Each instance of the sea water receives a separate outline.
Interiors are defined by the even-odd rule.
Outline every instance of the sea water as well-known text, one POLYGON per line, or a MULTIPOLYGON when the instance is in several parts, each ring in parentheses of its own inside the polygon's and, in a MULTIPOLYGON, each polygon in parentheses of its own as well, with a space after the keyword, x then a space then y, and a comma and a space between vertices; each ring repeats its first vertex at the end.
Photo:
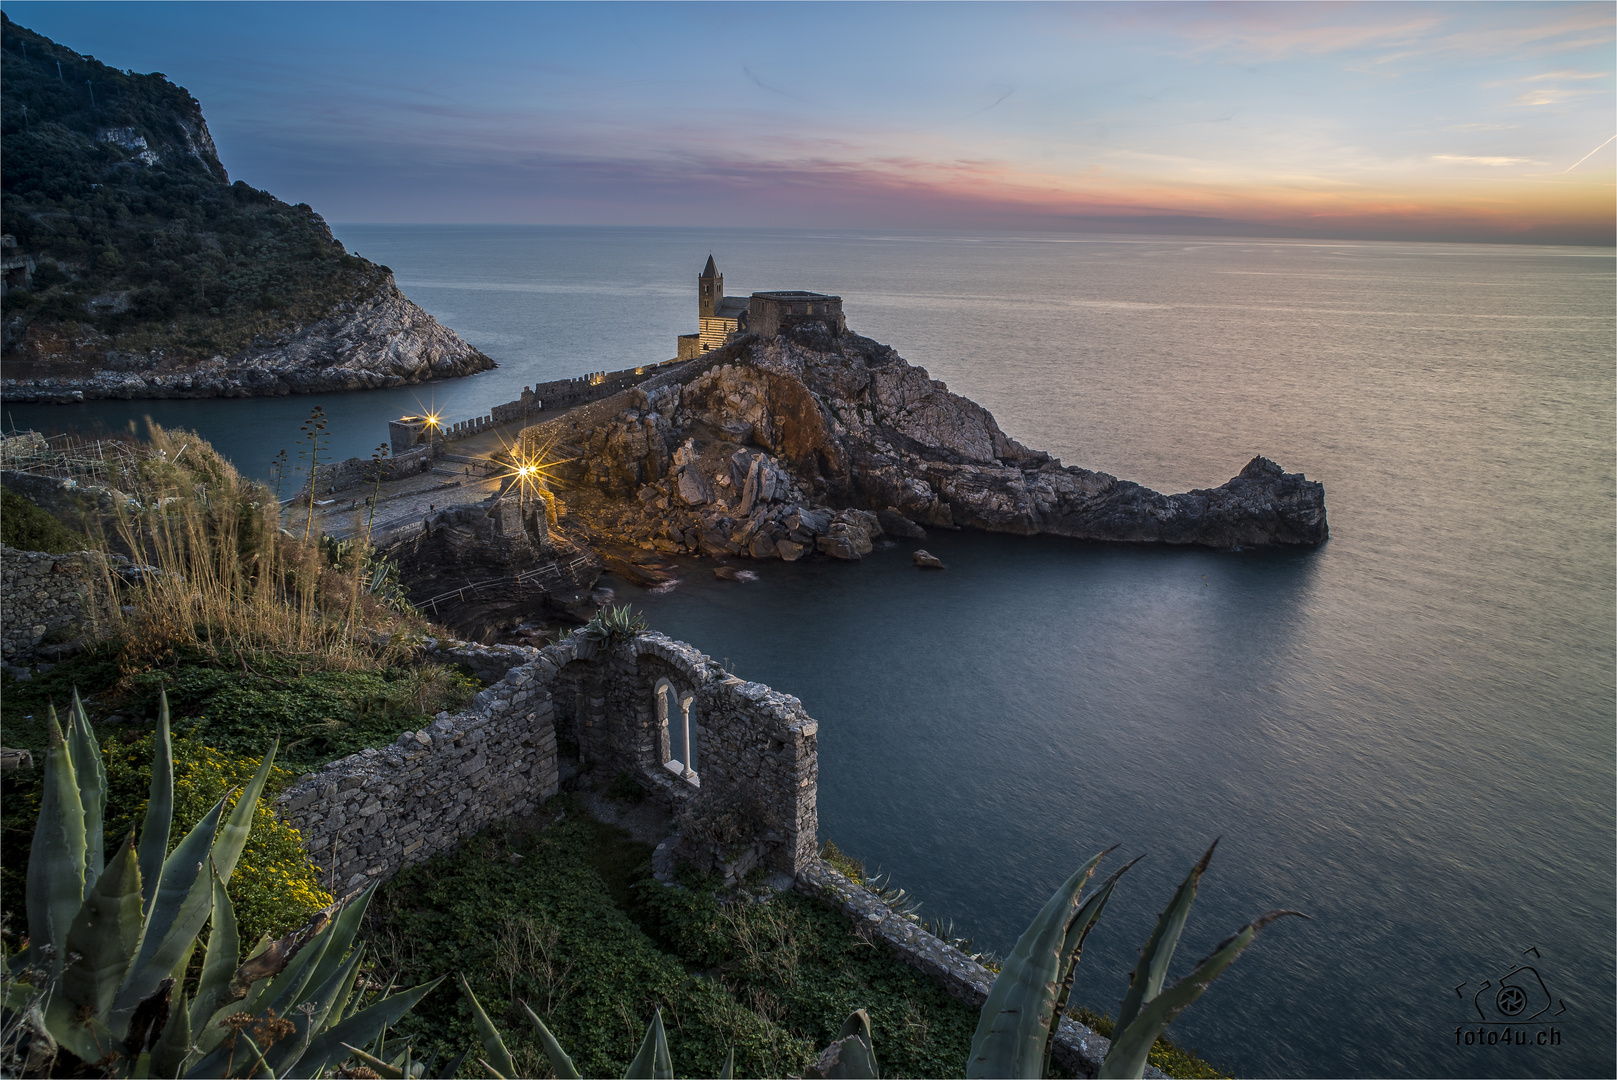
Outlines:
POLYGON ((797 287, 842 295, 850 329, 878 339, 991 410, 1011 436, 1063 459, 1172 492, 1222 483, 1260 452, 1325 484, 1332 539, 1318 550, 1262 552, 1148 549, 935 530, 925 544, 949 569, 914 571, 904 544, 854 564, 757 564, 757 581, 717 582, 700 566, 666 594, 618 587, 660 629, 693 642, 743 675, 799 696, 820 725, 820 832, 923 899, 922 912, 1003 953, 1052 889, 1092 852, 1119 843, 1111 866, 1140 853, 1085 950, 1074 998, 1114 1013, 1138 948, 1181 878, 1215 836, 1221 838, 1174 965, 1174 978, 1253 916, 1280 907, 1311 915, 1274 923, 1169 1033, 1240 1075, 1612 1076, 1614 1061, 1614 559, 1614 263, 1611 249, 1110 237, 568 228, 346 226, 336 232, 354 250, 393 267, 405 293, 503 365, 494 372, 425 388, 259 401, 97 403, 9 409, 18 426, 125 422, 142 415, 195 427, 259 476, 316 401, 331 415, 338 452, 363 455, 385 436, 385 419, 428 403, 455 418, 480 414, 533 382, 663 360, 695 325, 695 277, 711 251, 733 293, 797 287), (1504 982, 1528 988, 1523 1012, 1500 1013, 1504 982), (1527 1045, 1488 1044, 1511 1018, 1527 1045))

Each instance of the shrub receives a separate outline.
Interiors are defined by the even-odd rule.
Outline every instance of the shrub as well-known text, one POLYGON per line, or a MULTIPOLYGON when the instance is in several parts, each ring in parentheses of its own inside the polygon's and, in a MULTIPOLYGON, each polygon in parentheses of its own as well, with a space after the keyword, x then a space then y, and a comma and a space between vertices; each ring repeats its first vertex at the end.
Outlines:
POLYGON ((85 537, 65 527, 49 512, 8 488, 0 488, 0 542, 19 550, 58 553, 86 550, 92 546, 85 537))

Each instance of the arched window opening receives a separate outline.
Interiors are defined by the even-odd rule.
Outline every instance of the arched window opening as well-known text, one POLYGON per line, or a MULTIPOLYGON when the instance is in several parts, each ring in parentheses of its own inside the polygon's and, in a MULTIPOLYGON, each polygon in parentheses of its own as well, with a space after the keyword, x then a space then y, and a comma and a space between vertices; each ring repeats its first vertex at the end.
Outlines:
POLYGON ((681 694, 667 679, 660 679, 654 689, 656 724, 657 758, 664 769, 694 785, 700 784, 696 773, 699 749, 699 728, 693 715, 694 695, 689 693, 681 694))

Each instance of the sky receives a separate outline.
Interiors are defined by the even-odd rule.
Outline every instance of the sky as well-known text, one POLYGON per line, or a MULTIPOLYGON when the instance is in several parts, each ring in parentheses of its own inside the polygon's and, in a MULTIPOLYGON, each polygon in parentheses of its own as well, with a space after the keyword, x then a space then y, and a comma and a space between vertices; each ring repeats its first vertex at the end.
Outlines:
POLYGON ((163 72, 199 98, 228 172, 291 202, 308 202, 331 221, 1100 231, 1612 244, 1617 223, 1617 91, 1613 87, 1615 6, 1611 3, 995 4, 46 3, 0 4, 14 21, 118 68, 163 72))

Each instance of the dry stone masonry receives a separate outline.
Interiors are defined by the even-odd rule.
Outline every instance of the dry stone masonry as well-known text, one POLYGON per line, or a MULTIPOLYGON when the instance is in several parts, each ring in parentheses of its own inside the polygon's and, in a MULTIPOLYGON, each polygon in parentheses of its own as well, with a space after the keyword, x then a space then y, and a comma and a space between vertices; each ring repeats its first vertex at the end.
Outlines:
POLYGON ((4 546, 0 551, 0 651, 6 664, 25 664, 36 658, 46 637, 77 638, 104 612, 96 609, 97 586, 106 579, 105 556, 89 551, 63 554, 23 551, 4 546))
POLYGON ((559 789, 558 743, 599 769, 632 774, 680 823, 679 854, 734 881, 754 868, 794 875, 817 858, 817 726, 795 698, 735 677, 694 648, 660 634, 642 634, 621 645, 605 646, 578 635, 545 649, 431 642, 428 651, 499 680, 479 694, 466 714, 439 716, 426 730, 404 733, 391 747, 361 751, 300 779, 281 794, 276 809, 303 834, 305 845, 334 888, 348 890, 449 849, 494 821, 533 812, 559 789), (688 711, 695 752, 687 755, 684 722, 688 711), (695 769, 670 755, 676 750, 694 759, 695 769))

